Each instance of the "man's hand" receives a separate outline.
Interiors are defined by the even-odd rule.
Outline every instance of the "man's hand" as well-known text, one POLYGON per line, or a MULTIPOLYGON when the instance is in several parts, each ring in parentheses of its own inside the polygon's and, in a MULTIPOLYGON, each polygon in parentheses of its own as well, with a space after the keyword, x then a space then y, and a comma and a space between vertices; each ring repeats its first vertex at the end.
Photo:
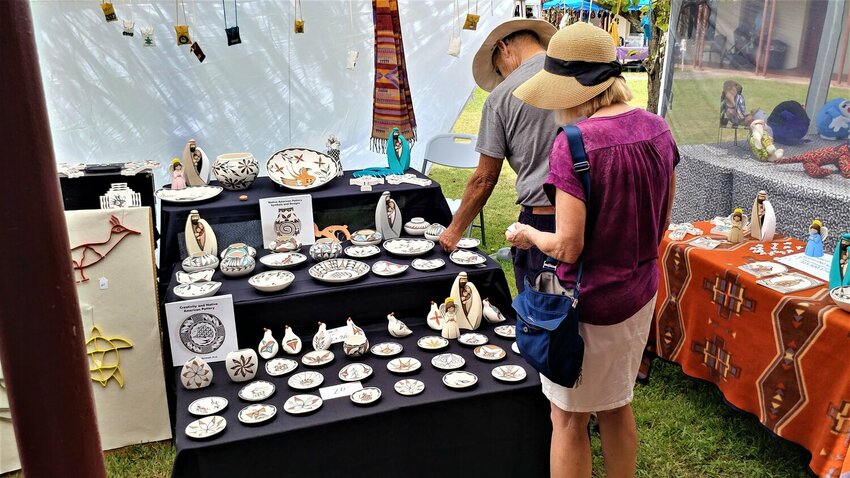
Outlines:
POLYGON ((457 249, 457 244, 462 236, 463 230, 453 225, 454 221, 453 224, 446 228, 440 236, 440 245, 443 250, 447 252, 451 252, 457 249))

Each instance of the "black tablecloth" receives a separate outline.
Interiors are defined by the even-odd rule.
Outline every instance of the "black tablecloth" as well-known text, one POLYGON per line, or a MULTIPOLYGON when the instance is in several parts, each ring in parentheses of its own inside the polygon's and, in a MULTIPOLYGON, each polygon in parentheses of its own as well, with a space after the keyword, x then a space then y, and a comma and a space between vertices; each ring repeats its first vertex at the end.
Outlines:
MULTIPOLYGON (((422 217, 429 222, 436 222, 447 226, 451 221, 452 215, 437 181, 425 187, 408 184, 391 185, 387 184, 373 186, 373 191, 361 192, 359 186, 350 186, 349 181, 353 172, 348 170, 343 176, 318 189, 306 191, 295 191, 282 188, 266 177, 259 177, 247 191, 223 191, 219 196, 203 203, 183 204, 161 202, 161 231, 160 270, 167 274, 173 265, 181 260, 177 233, 183 231, 187 217, 192 209, 197 209, 202 217, 215 229, 217 224, 244 222, 260 219, 259 200, 265 198, 310 194, 313 200, 314 219, 322 228, 331 225, 348 225, 351 232, 364 228, 374 228, 374 212, 379 197, 383 191, 390 191, 400 208, 405 222, 413 217, 422 217), (249 197, 247 201, 238 200, 243 193, 249 197)), ((424 177, 413 169, 406 172, 424 177)), ((219 243, 220 249, 228 245, 219 243)), ((257 247, 261 244, 248 244, 257 247)))
MULTIPOLYGON (((519 356, 510 350, 511 341, 494 334, 492 324, 485 323, 479 331, 507 351, 507 358, 500 362, 485 362, 475 357, 471 348, 452 340, 449 347, 440 351, 424 351, 415 346, 419 337, 435 334, 424 322, 407 322, 414 334, 401 339, 391 338, 382 323, 364 327, 371 345, 390 339, 403 345, 404 350, 400 356, 412 356, 422 361, 422 368, 414 374, 401 376, 390 373, 385 366, 390 359, 369 355, 361 361, 373 367, 374 374, 362 382, 364 387, 373 386, 381 388, 382 396, 376 404, 367 407, 357 406, 345 397, 325 401, 319 410, 308 416, 291 416, 282 409, 287 398, 300 393, 319 394, 318 390, 296 392, 286 384, 290 376, 270 377, 261 366, 256 378, 274 383, 277 391, 265 402, 278 408, 277 416, 265 425, 249 427, 238 422, 237 413, 249 403, 238 398, 238 391, 244 384, 231 383, 221 362, 213 364, 214 380, 209 388, 188 391, 178 385, 174 477, 292 476, 299 477, 366 476, 370 477, 503 476, 548 476, 548 458, 551 429, 548 403, 539 388, 539 378, 519 356), (227 419, 227 428, 222 434, 208 441, 195 441, 185 436, 184 429, 194 418, 186 410, 193 400, 212 395, 226 397, 230 405, 219 414, 227 419), (474 388, 463 391, 451 390, 441 382, 445 373, 431 365, 431 357, 444 352, 458 353, 467 361, 463 369, 475 373, 479 380, 474 388), (500 383, 490 375, 494 366, 519 363, 530 373, 525 381, 514 384, 500 383), (393 390, 394 382, 404 378, 415 378, 425 383, 424 393, 413 397, 401 396, 393 390)), ((344 383, 336 376, 343 366, 354 361, 343 354, 341 345, 335 344, 331 349, 337 357, 322 369, 312 369, 300 364, 295 371, 318 370, 324 377, 323 387, 344 383)), ((179 368, 174 368, 174 378, 179 383, 179 368)), ((306 345, 296 360, 312 347, 306 345)))

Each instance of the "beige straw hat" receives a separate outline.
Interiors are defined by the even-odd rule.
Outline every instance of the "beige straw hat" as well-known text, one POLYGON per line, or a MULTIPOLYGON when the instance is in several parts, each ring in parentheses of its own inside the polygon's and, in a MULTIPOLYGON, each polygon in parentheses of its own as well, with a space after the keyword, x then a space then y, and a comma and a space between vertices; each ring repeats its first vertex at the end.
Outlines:
POLYGON ((530 30, 537 34, 544 48, 546 48, 550 40, 557 30, 554 26, 543 20, 517 18, 513 18, 502 23, 494 28, 484 41, 474 57, 472 67, 473 76, 477 85, 486 91, 490 92, 503 81, 502 77, 496 73, 496 69, 493 63, 493 55, 498 42, 513 33, 524 30, 530 30))
POLYGON ((600 28, 583 22, 578 22, 559 31, 553 36, 548 46, 546 62, 543 69, 517 88, 513 94, 521 100, 541 109, 567 109, 583 104, 606 90, 621 73, 620 65, 616 60, 616 50, 610 35, 600 28))

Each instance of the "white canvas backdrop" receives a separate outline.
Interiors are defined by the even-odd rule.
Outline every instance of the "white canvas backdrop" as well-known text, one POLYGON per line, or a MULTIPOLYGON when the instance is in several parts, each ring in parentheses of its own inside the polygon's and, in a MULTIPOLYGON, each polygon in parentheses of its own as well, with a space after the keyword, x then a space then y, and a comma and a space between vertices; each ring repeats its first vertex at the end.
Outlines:
MULTIPOLYGON (((32 10, 57 162, 94 163, 157 160, 166 165, 171 158, 180 155, 187 139, 193 136, 211 159, 226 152, 250 151, 264 167, 266 159, 275 151, 289 146, 302 146, 324 151, 327 135, 336 134, 342 142, 342 159, 346 170, 385 164, 385 157, 369 151, 374 70, 374 34, 371 0, 302 0, 305 34, 293 34, 294 0, 238 0, 238 10, 242 44, 228 47, 224 31, 224 15, 221 0, 185 0, 192 37, 208 55, 201 65, 186 46, 176 45, 174 0, 112 0, 120 21, 106 23, 97 1, 65 0, 32 0, 32 10), (139 27, 154 26, 156 47, 143 47, 139 27), (136 20, 136 36, 122 37, 122 17, 136 20), (355 70, 345 69, 346 53, 353 47, 361 54, 355 70)), ((446 54, 453 23, 455 0, 399 0, 402 31, 420 140, 413 150, 412 166, 420 166, 426 141, 434 135, 449 132, 474 86, 471 71, 472 57, 488 32, 511 14, 512 2, 479 0, 479 13, 482 17, 477 31, 463 31, 461 57, 446 54)), ((459 0, 461 23, 467 11, 467 2, 459 0)), ((228 20, 232 26, 233 0, 227 0, 228 20)), ((166 172, 159 170, 157 183, 166 183, 166 172)))

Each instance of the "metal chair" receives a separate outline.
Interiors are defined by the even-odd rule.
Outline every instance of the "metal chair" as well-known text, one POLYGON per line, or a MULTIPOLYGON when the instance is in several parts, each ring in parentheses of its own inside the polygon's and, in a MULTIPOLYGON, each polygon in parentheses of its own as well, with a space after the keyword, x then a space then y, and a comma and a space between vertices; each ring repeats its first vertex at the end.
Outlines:
MULTIPOLYGON (((477 136, 462 134, 442 134, 434 136, 427 144, 425 150, 422 171, 426 176, 429 174, 431 165, 436 164, 448 167, 464 169, 477 168, 480 154, 475 151, 477 136)), ((482 245, 486 246, 486 242, 483 209, 479 213, 479 224, 471 223, 465 236, 470 237, 473 227, 481 229, 482 245)), ((446 198, 452 214, 454 215, 461 205, 461 199, 452 199, 446 198)))

